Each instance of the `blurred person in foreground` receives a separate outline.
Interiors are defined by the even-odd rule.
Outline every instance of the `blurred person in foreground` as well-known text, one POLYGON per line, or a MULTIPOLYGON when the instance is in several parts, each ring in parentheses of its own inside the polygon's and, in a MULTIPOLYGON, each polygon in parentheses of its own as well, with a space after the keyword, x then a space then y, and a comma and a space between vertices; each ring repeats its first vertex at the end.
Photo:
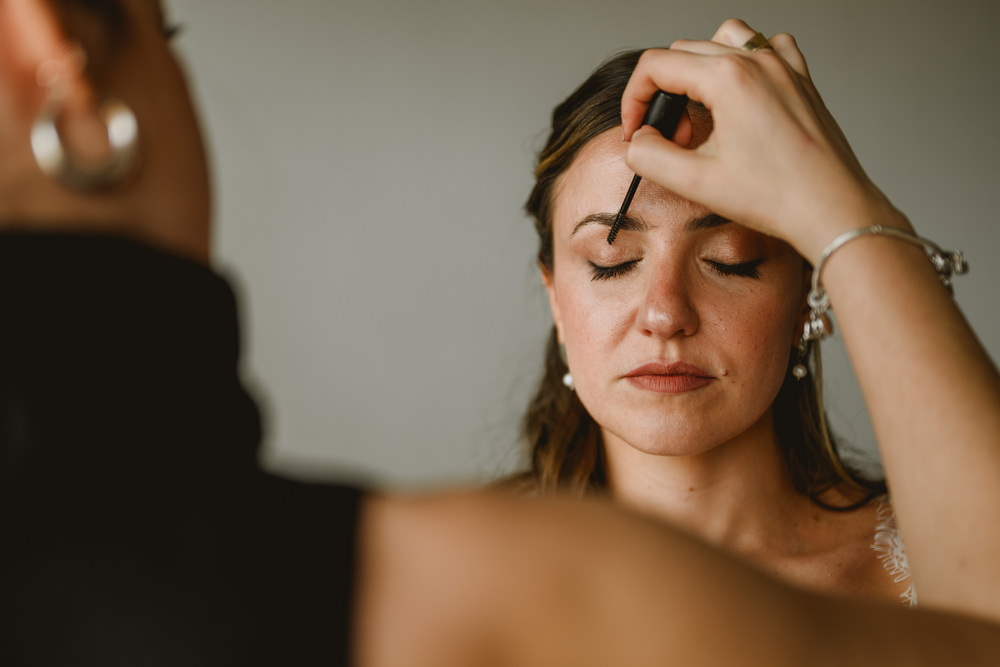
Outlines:
MULTIPOLYGON (((978 566, 999 550, 964 555, 965 571, 936 573, 932 547, 918 575, 931 598, 921 611, 821 596, 788 586, 680 532, 597 501, 519 498, 475 491, 403 497, 344 485, 307 485, 264 474, 254 461, 260 435, 257 409, 240 382, 235 300, 225 280, 210 270, 209 188, 201 139, 183 77, 171 52, 159 2, 152 0, 0 0, 0 283, 5 321, 0 330, 0 526, 0 658, 4 665, 509 665, 934 664, 991 664, 1000 652, 997 597, 975 592, 998 587, 978 566), (935 596, 935 575, 956 584, 952 597, 935 596)), ((653 174, 671 150, 642 135, 635 136, 636 163, 653 174)), ((625 103, 629 132, 658 64, 653 57, 625 103)), ((933 511, 948 514, 956 504, 935 495, 933 511)), ((972 474, 967 491, 990 491, 972 474)), ((924 466, 939 464, 932 452, 920 451, 924 466)), ((960 553, 969 543, 950 541, 948 553, 960 553)))

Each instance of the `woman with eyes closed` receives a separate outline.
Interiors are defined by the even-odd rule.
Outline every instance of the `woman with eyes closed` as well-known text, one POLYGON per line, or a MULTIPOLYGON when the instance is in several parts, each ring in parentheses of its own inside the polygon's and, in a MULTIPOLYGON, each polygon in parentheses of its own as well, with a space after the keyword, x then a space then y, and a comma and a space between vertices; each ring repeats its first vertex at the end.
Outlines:
MULTIPOLYGON (((238 309, 228 282, 211 269, 208 173, 196 116, 157 0, 0 0, 0 300, 6 317, 0 331, 0 607, 0 665, 240 665, 476 666, 735 665, 995 665, 1000 646, 997 578, 988 575, 1000 549, 988 543, 989 530, 934 543, 915 542, 924 557, 943 546, 963 567, 939 562, 921 571, 930 603, 912 613, 893 604, 835 599, 783 584, 678 531, 604 503, 464 492, 412 496, 336 484, 306 484, 269 475, 256 466, 261 416, 240 379, 238 309), (990 622, 932 611, 933 602, 990 622), (136 132, 110 133, 115 117, 136 132)), ((642 276, 662 234, 701 252, 683 277, 723 304, 739 289, 763 312, 769 307, 752 285, 767 285, 773 260, 767 241, 710 236, 740 229, 683 205, 678 215, 655 215, 640 207, 621 247, 636 256, 587 260, 636 264, 613 280, 591 281, 603 289, 642 276)), ((684 351, 686 363, 731 379, 755 374, 745 349, 720 341, 684 351)), ((996 526, 995 461, 981 461, 968 489, 982 500, 975 517, 996 526)), ((687 394, 713 387, 716 379, 679 380, 687 394)), ((950 493, 925 508, 954 510, 959 494, 950 493)), ((599 226, 589 221, 577 230, 580 240, 599 226)), ((636 361, 613 345, 615 363, 636 361)), ((633 146, 650 145, 640 131, 633 146)), ((915 458, 935 462, 933 451, 915 458)), ((726 392, 721 407, 734 409, 726 392)))
MULTIPOLYGON (((674 523, 795 583, 814 589, 912 603, 908 570, 883 481, 868 478, 841 460, 820 405, 818 345, 798 348, 807 319, 810 266, 789 244, 739 225, 644 178, 613 245, 607 236, 634 172, 626 163, 620 112, 621 96, 642 52, 634 51, 611 57, 554 111, 551 134, 538 158, 535 187, 526 205, 539 236, 538 260, 554 320, 543 378, 523 422, 532 468, 512 481, 514 486, 536 492, 597 493, 674 523)), ((689 149, 704 143, 712 130, 712 119, 704 106, 692 102, 674 140, 689 149)), ((725 23, 713 39, 742 44, 753 31, 740 21, 725 23)))

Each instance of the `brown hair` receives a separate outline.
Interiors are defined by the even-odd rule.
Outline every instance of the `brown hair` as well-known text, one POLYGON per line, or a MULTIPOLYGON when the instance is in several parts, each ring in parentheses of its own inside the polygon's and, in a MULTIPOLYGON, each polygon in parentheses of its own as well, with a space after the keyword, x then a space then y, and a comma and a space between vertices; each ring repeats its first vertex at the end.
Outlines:
POLYGON ((119 51, 129 37, 128 17, 124 8, 119 0, 53 0, 52 5, 65 33, 81 43, 87 55, 87 70, 89 75, 97 81, 101 78, 109 61, 118 56, 119 51))
POLYGON ((119 0, 54 0, 53 5, 62 17, 66 18, 76 10, 85 10, 91 13, 93 17, 102 20, 112 34, 119 38, 125 34, 126 16, 119 0))
MULTIPOLYGON (((557 490, 580 494, 600 492, 605 486, 601 430, 575 394, 561 382, 568 369, 560 353, 554 326, 546 348, 543 377, 522 421, 522 435, 530 451, 530 471, 511 479, 511 486, 545 493, 557 490)), ((795 489, 828 509, 851 509, 886 491, 884 480, 870 480, 844 462, 828 428, 821 402, 821 363, 817 346, 810 346, 811 373, 801 381, 792 377, 791 368, 797 360, 794 350, 783 383, 772 407, 779 447, 795 489), (827 506, 817 498, 833 487, 861 500, 845 508, 827 506)), ((541 269, 550 273, 554 271, 552 217, 554 185, 584 146, 601 133, 620 125, 620 99, 641 54, 641 49, 619 53, 604 62, 570 96, 553 110, 550 136, 539 153, 534 173, 536 181, 524 208, 533 219, 539 242, 537 259, 541 269)), ((709 115, 699 104, 690 109, 693 116, 709 115)))

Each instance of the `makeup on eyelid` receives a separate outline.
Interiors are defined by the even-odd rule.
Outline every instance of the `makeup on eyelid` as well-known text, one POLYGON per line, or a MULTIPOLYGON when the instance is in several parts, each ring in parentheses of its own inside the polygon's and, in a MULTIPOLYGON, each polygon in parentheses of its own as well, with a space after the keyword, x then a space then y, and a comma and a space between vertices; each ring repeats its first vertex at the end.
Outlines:
POLYGON ((625 160, 628 148, 614 127, 586 144, 562 178, 552 204, 552 271, 543 274, 558 336, 564 344, 578 399, 601 430, 609 457, 632 457, 634 453, 683 456, 702 453, 743 433, 760 421, 785 377, 805 286, 803 260, 790 248, 644 178, 614 245, 606 244, 607 233, 633 173, 625 160))
MULTIPOLYGON (((763 244, 759 243, 756 235, 732 228, 728 230, 711 231, 712 235, 722 240, 713 238, 701 245, 701 251, 691 257, 692 261, 699 262, 723 277, 735 277, 760 278, 758 269, 767 259, 769 254, 763 244)), ((577 247, 577 253, 586 264, 591 272, 591 280, 596 281, 617 278, 628 274, 642 262, 646 253, 636 247, 637 243, 628 243, 609 246, 593 232, 583 232, 570 242, 577 247)))

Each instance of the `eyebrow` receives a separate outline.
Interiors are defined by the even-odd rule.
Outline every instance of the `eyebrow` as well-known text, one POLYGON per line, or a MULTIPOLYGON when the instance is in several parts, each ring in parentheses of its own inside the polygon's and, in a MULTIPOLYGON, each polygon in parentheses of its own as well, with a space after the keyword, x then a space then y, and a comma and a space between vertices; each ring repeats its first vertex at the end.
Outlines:
POLYGON ((721 226, 732 222, 731 220, 715 213, 710 213, 693 219, 688 222, 686 226, 687 231, 698 231, 721 226))
MULTIPOLYGON (((592 224, 596 224, 605 226, 609 228, 613 226, 616 218, 617 213, 595 213, 587 216, 580 221, 573 229, 571 236, 575 235, 582 228, 592 224)), ((625 215, 622 219, 620 230, 637 231, 648 231, 648 226, 637 218, 625 215)))
MULTIPOLYGON (((694 218, 688 221, 685 227, 687 231, 692 232, 709 229, 731 223, 729 219, 714 213, 710 213, 694 218)), ((590 214, 581 220, 573 229, 571 236, 575 235, 580 229, 589 225, 596 224, 612 228, 616 217, 615 213, 606 212, 590 214)), ((620 229, 630 231, 648 231, 648 225, 640 219, 626 215, 622 220, 620 229)))

